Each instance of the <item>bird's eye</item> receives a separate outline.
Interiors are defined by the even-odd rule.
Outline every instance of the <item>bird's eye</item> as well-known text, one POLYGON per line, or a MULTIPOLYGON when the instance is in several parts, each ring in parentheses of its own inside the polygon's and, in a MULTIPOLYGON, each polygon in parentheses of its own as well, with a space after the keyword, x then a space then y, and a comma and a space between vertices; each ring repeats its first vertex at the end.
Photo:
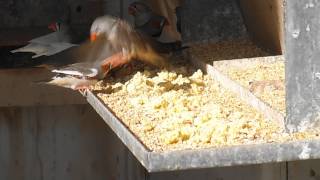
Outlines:
POLYGON ((100 28, 98 26, 95 31, 96 33, 100 32, 100 28))
POLYGON ((133 6, 136 11, 139 11, 139 6, 135 4, 134 6, 133 6))

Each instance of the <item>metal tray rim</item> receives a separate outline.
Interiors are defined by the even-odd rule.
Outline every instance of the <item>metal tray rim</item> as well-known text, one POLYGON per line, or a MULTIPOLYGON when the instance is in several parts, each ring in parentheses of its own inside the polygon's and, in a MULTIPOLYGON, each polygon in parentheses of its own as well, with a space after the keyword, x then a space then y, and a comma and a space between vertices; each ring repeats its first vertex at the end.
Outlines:
POLYGON ((191 150, 178 150, 163 152, 153 152, 147 149, 137 138, 113 113, 109 111, 107 107, 90 90, 85 93, 87 100, 110 127, 120 139, 129 149, 143 166, 150 172, 170 171, 192 169, 206 168, 221 167, 243 165, 248 165, 289 161, 320 158, 320 139, 306 140, 282 143, 270 143, 256 144, 233 146, 217 148, 211 148, 191 150))

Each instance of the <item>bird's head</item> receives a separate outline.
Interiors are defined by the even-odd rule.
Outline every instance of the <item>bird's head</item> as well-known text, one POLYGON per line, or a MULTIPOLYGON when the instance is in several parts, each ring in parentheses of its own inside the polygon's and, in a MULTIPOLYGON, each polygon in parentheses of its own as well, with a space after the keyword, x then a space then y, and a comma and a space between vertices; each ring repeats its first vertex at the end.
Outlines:
POLYGON ((137 15, 150 12, 151 10, 147 5, 141 2, 134 2, 130 4, 128 8, 128 13, 133 16, 137 16, 137 15))
POLYGON ((60 31, 62 26, 62 23, 58 22, 52 22, 54 23, 50 23, 48 26, 48 28, 52 30, 53 31, 60 31))
POLYGON ((90 33, 90 39, 91 41, 95 41, 97 38, 98 37, 102 35, 108 35, 117 19, 111 16, 105 15, 107 16, 102 16, 95 19, 91 26, 90 33))

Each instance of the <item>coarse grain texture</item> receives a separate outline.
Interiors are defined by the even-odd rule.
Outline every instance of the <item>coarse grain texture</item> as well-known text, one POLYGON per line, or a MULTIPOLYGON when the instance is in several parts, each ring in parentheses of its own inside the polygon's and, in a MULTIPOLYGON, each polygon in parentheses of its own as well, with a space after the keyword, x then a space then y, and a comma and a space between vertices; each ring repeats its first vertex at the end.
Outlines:
POLYGON ((262 49, 255 44, 249 39, 243 38, 239 39, 236 39, 223 41, 215 43, 207 43, 195 44, 191 46, 190 53, 191 53, 203 61, 210 64, 214 61, 224 60, 239 59, 243 58, 260 57, 267 56, 271 55, 267 51, 262 49))
POLYGON ((234 41, 225 41, 213 44, 204 44, 193 46, 191 50, 192 55, 198 59, 207 63, 212 64, 213 62, 224 61, 223 66, 219 66, 219 63, 213 64, 217 69, 230 77, 230 78, 246 88, 260 99, 268 104, 273 108, 285 115, 286 108, 285 103, 285 87, 284 83, 285 79, 284 62, 284 56, 272 56, 266 51, 256 46, 253 42, 248 39, 239 39, 234 41), (236 67, 232 65, 236 62, 235 61, 239 61, 236 67), (228 66, 228 61, 224 60, 230 60, 230 66, 228 66), (277 59, 273 61, 267 61, 270 59, 277 59), (251 60, 252 64, 249 64, 251 60))
POLYGON ((137 137, 149 150, 158 152, 171 150, 194 149, 249 144, 277 142, 293 139, 308 137, 305 133, 292 135, 287 134, 276 124, 263 118, 261 114, 248 105, 245 104, 232 93, 225 89, 207 75, 205 75, 199 70, 195 70, 190 67, 183 67, 183 66, 171 71, 162 71, 153 69, 146 67, 137 71, 130 75, 99 82, 94 88, 97 95, 115 114, 137 137))
POLYGON ((228 76, 250 90, 254 94, 262 100, 267 103, 272 107, 279 111, 285 115, 286 110, 285 99, 285 78, 284 61, 278 61, 271 63, 262 63, 251 67, 245 68, 237 68, 221 69, 221 71, 225 72, 228 76))

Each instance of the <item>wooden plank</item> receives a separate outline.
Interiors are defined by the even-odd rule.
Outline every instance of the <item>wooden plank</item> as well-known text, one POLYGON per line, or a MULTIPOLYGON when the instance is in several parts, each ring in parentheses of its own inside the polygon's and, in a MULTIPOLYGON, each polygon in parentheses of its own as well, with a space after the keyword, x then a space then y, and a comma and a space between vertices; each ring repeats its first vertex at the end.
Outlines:
POLYGON ((140 163, 136 160, 132 154, 128 151, 127 155, 122 158, 126 159, 121 169, 122 174, 120 179, 127 180, 164 180, 162 179, 171 180, 191 180, 195 179, 202 180, 232 180, 236 179, 257 180, 287 180, 287 170, 286 163, 278 163, 257 165, 245 166, 240 166, 220 168, 206 169, 195 170, 179 171, 155 173, 147 173, 140 163))
POLYGON ((70 180, 89 179, 102 180, 109 179, 111 180, 120 179, 123 175, 120 167, 121 163, 119 159, 126 156, 125 148, 103 121, 88 105, 68 105, 66 106, 21 107, 17 108, 0 108, 0 179, 21 180, 19 179, 32 180, 41 180, 45 179, 60 180, 70 180))
POLYGON ((305 161, 301 161, 289 162, 288 165, 288 180, 319 180, 320 178, 320 160, 309 160, 305 161))
POLYGON ((134 134, 128 129, 126 125, 121 122, 109 108, 103 104, 98 97, 96 97, 94 93, 90 91, 85 92, 85 94, 89 103, 103 119, 106 123, 115 133, 119 138, 126 146, 140 161, 145 167, 149 167, 149 158, 150 152, 134 134))
POLYGON ((149 180, 160 180, 164 179, 169 180, 195 180, 193 179, 202 180, 232 180, 236 179, 251 180, 286 180, 286 163, 280 163, 278 164, 267 164, 261 165, 245 166, 229 167, 225 168, 205 169, 201 170, 183 171, 172 172, 160 173, 150 174, 149 180))
POLYGON ((48 79, 54 76, 48 70, 40 68, 31 68, 27 69, 20 69, 0 70, 0 90, 1 94, 0 101, 0 107, 17 106, 52 105, 77 104, 85 104, 86 102, 84 98, 76 91, 71 91, 73 90, 53 86, 45 85, 40 85, 34 82, 48 79))
POLYGON ((130 151, 126 148, 124 152, 121 160, 121 164, 119 167, 121 172, 119 178, 119 180, 147 180, 147 179, 149 175, 145 169, 130 151))
POLYGON ((283 36, 284 22, 283 17, 284 15, 283 0, 240 0, 240 4, 245 23, 249 32, 252 36, 256 43, 266 48, 271 50, 277 54, 283 54, 284 48, 284 34, 283 36))

